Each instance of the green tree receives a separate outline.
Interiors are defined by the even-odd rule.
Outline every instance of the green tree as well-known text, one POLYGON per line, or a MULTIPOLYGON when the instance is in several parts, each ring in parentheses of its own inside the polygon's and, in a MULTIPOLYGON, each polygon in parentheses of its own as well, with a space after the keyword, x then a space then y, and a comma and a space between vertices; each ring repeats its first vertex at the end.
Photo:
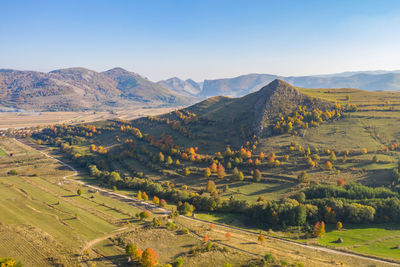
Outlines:
POLYGON ((137 251, 137 246, 135 245, 136 244, 130 243, 126 245, 125 250, 126 254, 131 260, 134 259, 135 256, 137 251))
POLYGON ((255 171, 254 169, 253 176, 253 180, 256 182, 260 182, 262 177, 262 176, 261 172, 257 169, 255 171))
POLYGON ((82 190, 79 188, 77 191, 77 195, 80 196, 82 195, 82 190))

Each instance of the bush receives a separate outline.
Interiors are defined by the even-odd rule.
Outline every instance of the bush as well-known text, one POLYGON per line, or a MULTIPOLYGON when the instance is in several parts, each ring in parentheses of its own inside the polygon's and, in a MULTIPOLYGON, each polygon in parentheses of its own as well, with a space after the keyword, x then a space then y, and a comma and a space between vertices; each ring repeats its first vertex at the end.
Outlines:
POLYGON ((18 175, 18 172, 17 171, 13 169, 13 170, 8 171, 8 175, 18 175))

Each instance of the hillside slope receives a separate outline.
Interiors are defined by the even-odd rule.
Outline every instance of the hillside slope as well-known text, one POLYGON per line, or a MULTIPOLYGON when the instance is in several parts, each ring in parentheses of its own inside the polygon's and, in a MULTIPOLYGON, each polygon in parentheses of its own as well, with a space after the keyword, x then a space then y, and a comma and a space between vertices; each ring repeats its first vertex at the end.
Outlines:
POLYGON ((83 68, 69 68, 67 69, 55 70, 47 73, 32 71, 0 70, 0 106, 29 110, 47 111, 65 110, 63 111, 86 110, 90 109, 97 110, 111 109, 131 105, 142 105, 145 103, 149 103, 153 105, 184 105, 192 102, 190 97, 181 95, 146 79, 138 74, 126 71, 120 68, 116 68, 102 73, 83 68))

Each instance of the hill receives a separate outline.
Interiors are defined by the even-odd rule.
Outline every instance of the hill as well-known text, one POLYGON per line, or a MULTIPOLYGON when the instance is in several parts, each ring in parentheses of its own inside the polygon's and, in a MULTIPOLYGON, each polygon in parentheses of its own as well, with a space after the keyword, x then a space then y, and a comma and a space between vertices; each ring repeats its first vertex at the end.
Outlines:
POLYGON ((165 88, 135 73, 129 72, 120 68, 117 68, 101 73, 83 68, 71 68, 58 70, 47 73, 32 71, 0 70, 0 106, 28 110, 49 111, 64 110, 62 111, 81 110, 104 110, 131 105, 142 105, 146 103, 154 105, 181 105, 189 103, 193 100, 188 97, 180 95, 165 88))

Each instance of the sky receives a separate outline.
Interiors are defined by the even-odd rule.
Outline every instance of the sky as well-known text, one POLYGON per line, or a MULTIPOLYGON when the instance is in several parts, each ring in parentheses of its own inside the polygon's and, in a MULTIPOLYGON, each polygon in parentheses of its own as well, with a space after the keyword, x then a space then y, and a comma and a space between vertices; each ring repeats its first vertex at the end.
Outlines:
POLYGON ((205 0, 199 1, 185 0, 143 0, 139 1, 105 0, 52 0, 44 1, 0 0, 0 68, 45 71, 70 67, 83 67, 99 71, 104 71, 118 66, 145 76, 155 81, 176 76, 183 79, 191 78, 197 81, 235 76, 251 73, 266 73, 290 76, 322 74, 363 70, 391 70, 400 69, 400 1, 378 0, 326 0, 322 1, 302 0, 205 0))

